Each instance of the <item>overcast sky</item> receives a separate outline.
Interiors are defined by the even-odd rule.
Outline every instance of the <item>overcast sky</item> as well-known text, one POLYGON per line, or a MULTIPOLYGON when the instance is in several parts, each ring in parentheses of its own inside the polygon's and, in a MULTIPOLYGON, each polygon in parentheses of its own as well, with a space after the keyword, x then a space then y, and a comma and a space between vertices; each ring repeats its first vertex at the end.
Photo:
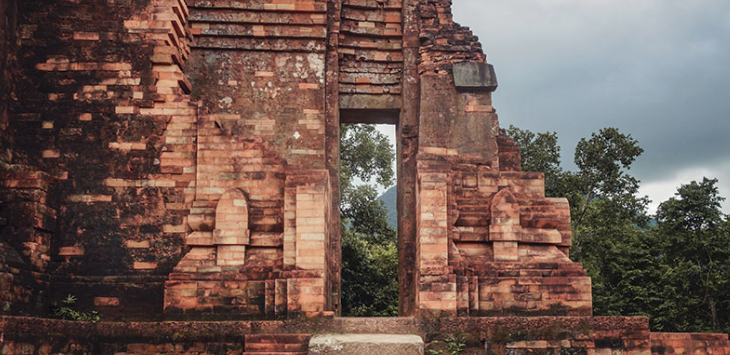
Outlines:
MULTIPOLYGON (((631 134, 646 151, 630 172, 642 180, 642 192, 654 200, 649 211, 654 212, 657 204, 674 195, 680 184, 707 177, 718 178, 721 195, 730 196, 730 0, 454 0, 453 8, 456 21, 471 28, 480 39, 489 62, 495 65, 499 84, 494 100, 502 128, 514 125, 537 132, 556 131, 560 138, 564 167, 572 169, 574 148, 579 139, 608 126, 618 127, 623 133, 631 134)), ((724 211, 730 214, 730 202, 726 202, 724 211)))

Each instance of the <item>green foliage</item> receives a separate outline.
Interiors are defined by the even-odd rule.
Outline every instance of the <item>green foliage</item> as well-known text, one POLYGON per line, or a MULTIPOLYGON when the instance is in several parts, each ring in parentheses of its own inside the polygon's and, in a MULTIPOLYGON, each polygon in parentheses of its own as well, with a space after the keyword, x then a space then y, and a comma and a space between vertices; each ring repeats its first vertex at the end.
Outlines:
POLYGON ((395 174, 393 169, 394 149, 387 137, 378 131, 374 125, 368 124, 346 124, 341 126, 341 138, 340 151, 341 155, 340 174, 341 189, 343 190, 343 201, 346 194, 344 192, 352 188, 354 178, 358 178, 365 182, 370 181, 374 177, 378 185, 388 187, 394 184, 395 174))
POLYGON ((386 243, 371 243, 368 237, 349 228, 343 228, 342 233, 342 312, 348 316, 398 316, 398 257, 396 244, 393 240, 386 243))
MULTIPOLYGON (((575 161, 578 171, 567 178, 568 184, 561 185, 571 203, 574 232, 576 236, 576 247, 580 250, 581 225, 588 212, 604 212, 607 208, 597 209, 589 209, 590 205, 599 199, 605 201, 610 215, 621 220, 637 218, 644 215, 649 200, 645 197, 637 198, 639 181, 627 173, 636 158, 643 153, 643 149, 638 146, 638 142, 629 135, 622 134, 615 128, 605 128, 600 130, 598 134, 593 133, 590 139, 581 139, 575 150, 575 161)), ((631 222, 643 222, 638 219, 631 222)))
POLYGON ((513 139, 520 149, 522 170, 528 172, 541 172, 545 174, 545 188, 547 197, 561 197, 556 195, 559 190, 559 180, 563 172, 560 166, 560 149, 556 132, 534 133, 528 130, 522 130, 512 125, 506 131, 507 136, 513 139))
POLYGON ((578 143, 575 153, 576 172, 563 172, 555 162, 557 140, 554 133, 535 134, 511 127, 509 132, 522 150, 523 170, 546 169, 546 179, 553 178, 550 189, 554 195, 567 197, 571 205, 573 237, 572 259, 582 262, 592 280, 595 315, 648 315, 654 331, 730 331, 730 222, 720 209, 723 198, 718 195, 717 180, 705 179, 680 187, 675 197, 663 202, 658 209, 655 226, 651 226, 646 211, 648 198, 638 196, 639 181, 627 172, 643 151, 632 137, 612 128, 603 129, 578 143), (546 164, 535 163, 540 159, 548 159, 546 164))
POLYGON ((642 310, 630 305, 639 305, 644 302, 630 302, 636 295, 622 293, 627 289, 619 285, 632 286, 631 282, 636 282, 636 276, 624 275, 625 264, 633 260, 624 260, 623 257, 630 246, 640 246, 646 243, 643 232, 649 221, 646 215, 646 207, 649 201, 646 197, 637 197, 640 182, 628 173, 632 163, 644 151, 632 137, 621 133, 616 128, 605 128, 596 133, 592 134, 590 139, 581 139, 575 150, 575 163, 578 168, 576 172, 567 172, 561 175, 558 192, 569 199, 571 207, 573 238, 571 257, 575 260, 582 262, 594 281, 594 306, 597 313, 614 314, 641 314, 642 310))
POLYGON ((441 354, 456 355, 460 354, 465 349, 466 345, 466 336, 463 334, 448 334, 439 339, 437 339, 430 342, 427 351, 428 355, 443 355, 441 354))
POLYGON ((693 181, 680 187, 674 197, 660 204, 657 213, 656 243, 661 252, 662 272, 666 276, 661 284, 664 297, 661 307, 665 311, 657 317, 658 326, 675 328, 681 331, 730 331, 730 308, 727 301, 730 297, 730 232, 727 219, 720 210, 723 198, 719 196, 716 179, 704 179, 700 182, 693 181))
POLYGON ((605 315, 624 315, 628 316, 649 315, 650 310, 656 307, 661 297, 655 285, 659 278, 658 266, 653 251, 652 241, 646 231, 633 224, 631 219, 626 220, 618 217, 610 211, 611 204, 603 200, 599 200, 589 206, 590 210, 582 228, 583 236, 581 254, 584 266, 592 278, 594 299, 594 309, 596 314, 605 315), (609 212, 601 211, 603 208, 609 212))
POLYGON ((66 298, 62 300, 60 306, 56 305, 53 310, 54 315, 58 318, 68 320, 80 321, 93 322, 95 323, 100 321, 101 319, 97 311, 85 312, 80 312, 73 308, 77 300, 76 296, 69 294, 66 298))
POLYGON ((348 316, 396 316, 398 312, 398 271, 397 234, 395 230, 388 222, 388 211, 383 202, 378 199, 376 187, 370 184, 355 184, 355 178, 367 182, 374 178, 377 184, 387 188, 394 183, 394 173, 393 168, 394 150, 387 137, 376 130, 374 125, 343 125, 341 144, 341 210, 342 226, 341 230, 342 242, 342 313, 348 316))
POLYGON ((341 218, 349 222, 348 227, 371 243, 380 244, 384 244, 397 239, 396 230, 389 223, 388 211, 383 201, 377 199, 378 194, 374 186, 368 185, 352 186, 348 191, 343 192, 341 214, 341 218))

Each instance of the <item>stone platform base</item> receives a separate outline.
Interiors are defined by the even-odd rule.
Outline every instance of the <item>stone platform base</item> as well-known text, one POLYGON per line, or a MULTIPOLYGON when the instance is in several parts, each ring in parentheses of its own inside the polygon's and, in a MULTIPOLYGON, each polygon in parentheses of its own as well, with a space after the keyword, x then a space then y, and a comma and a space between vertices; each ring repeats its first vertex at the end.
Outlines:
POLYGON ((370 334, 328 334, 326 335, 318 335, 311 338, 309 345, 309 355, 370 355, 374 354, 383 355, 424 355, 424 343, 421 337, 416 335, 370 334))
POLYGON ((469 354, 494 355, 730 355, 730 341, 726 334, 650 333, 648 318, 642 317, 468 317, 434 318, 306 318, 281 321, 181 322, 83 322, 36 318, 0 316, 0 355, 20 355, 37 354, 48 355, 77 354, 100 355, 126 354, 133 355, 298 355, 360 354, 377 355, 423 354, 424 348, 439 350, 434 341, 443 342, 456 337, 464 342, 469 354))

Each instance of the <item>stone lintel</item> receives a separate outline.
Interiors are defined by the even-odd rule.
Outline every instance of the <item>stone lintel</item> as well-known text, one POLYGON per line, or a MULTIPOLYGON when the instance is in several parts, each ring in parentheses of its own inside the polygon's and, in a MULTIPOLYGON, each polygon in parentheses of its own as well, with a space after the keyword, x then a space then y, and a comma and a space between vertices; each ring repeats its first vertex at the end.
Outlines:
POLYGON ((462 62, 453 64, 453 77, 456 88, 460 90, 471 91, 483 91, 492 92, 496 90, 498 86, 497 80, 494 68, 491 64, 480 62, 462 62))

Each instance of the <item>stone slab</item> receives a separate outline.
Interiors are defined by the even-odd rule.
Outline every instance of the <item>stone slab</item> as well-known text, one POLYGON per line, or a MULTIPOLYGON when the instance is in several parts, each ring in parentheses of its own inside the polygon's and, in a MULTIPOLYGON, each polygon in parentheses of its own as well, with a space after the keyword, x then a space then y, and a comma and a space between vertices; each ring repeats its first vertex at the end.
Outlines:
POLYGON ((491 64, 480 62, 462 62, 453 64, 453 71, 454 83, 457 89, 466 90, 487 91, 492 92, 496 90, 498 86, 497 80, 494 68, 491 64))
POLYGON ((369 334, 327 334, 312 337, 309 344, 309 355, 370 355, 374 354, 383 355, 424 355, 424 343, 421 337, 416 335, 369 334))

